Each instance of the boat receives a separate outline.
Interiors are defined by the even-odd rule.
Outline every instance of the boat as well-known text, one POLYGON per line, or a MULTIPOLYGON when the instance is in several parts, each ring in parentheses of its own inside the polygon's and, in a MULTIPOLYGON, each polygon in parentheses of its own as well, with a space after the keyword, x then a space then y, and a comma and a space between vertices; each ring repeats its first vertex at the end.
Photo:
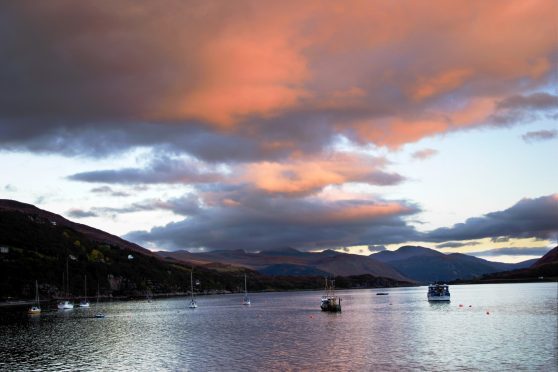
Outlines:
MULTIPOLYGON (((105 318, 105 314, 99 311, 98 310, 95 314, 95 318, 105 318)), ((99 286, 98 284, 97 294, 96 305, 97 310, 99 306, 99 295, 100 297, 99 290, 99 286)))
POLYGON ((193 268, 191 271, 191 298, 190 303, 188 307, 192 309, 194 309, 198 307, 197 302, 195 301, 193 289, 193 268))
POLYGON ((389 293, 385 292, 377 292, 376 295, 389 295, 389 293))
POLYGON ((322 311, 333 312, 341 312, 341 298, 335 296, 334 288, 335 282, 334 280, 329 280, 325 277, 325 292, 321 299, 321 303, 320 307, 322 311))
POLYGON ((246 274, 244 275, 245 283, 245 294, 243 300, 243 305, 251 305, 251 302, 249 296, 248 298, 247 285, 247 281, 246 274))
POLYGON ((38 287, 38 283, 36 280, 35 302, 36 304, 31 307, 28 311, 28 314, 33 315, 38 314, 42 313, 41 312, 40 304, 38 287))
MULTIPOLYGON (((63 286, 65 285, 66 288, 65 293, 65 297, 69 299, 69 280, 68 261, 68 257, 66 257, 66 273, 65 282, 64 279, 64 274, 63 277, 63 286)), ((70 301, 67 299, 57 304, 58 305, 58 309, 61 310, 69 310, 74 308, 74 304, 70 301)))
POLYGON ((430 284, 428 287, 428 293, 427 295, 428 301, 450 301, 450 297, 449 286, 446 284, 440 284, 436 283, 434 284, 430 284))
POLYGON ((84 292, 84 299, 81 301, 80 302, 79 307, 85 308, 89 308, 90 306, 90 304, 87 299, 87 284, 86 277, 85 275, 84 292))

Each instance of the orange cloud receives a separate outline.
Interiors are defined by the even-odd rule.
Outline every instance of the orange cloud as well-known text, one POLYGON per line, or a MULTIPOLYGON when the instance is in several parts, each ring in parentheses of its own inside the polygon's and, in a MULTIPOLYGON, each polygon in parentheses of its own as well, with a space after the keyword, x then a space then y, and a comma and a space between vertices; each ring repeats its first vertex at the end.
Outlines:
POLYGON ((329 185, 339 185, 349 182, 364 182, 374 184, 393 184, 403 180, 399 175, 381 172, 385 161, 377 158, 338 153, 332 155, 328 158, 304 158, 281 163, 275 162, 263 162, 246 165, 243 174, 242 178, 261 190, 271 193, 298 194, 306 194, 318 191, 329 185))

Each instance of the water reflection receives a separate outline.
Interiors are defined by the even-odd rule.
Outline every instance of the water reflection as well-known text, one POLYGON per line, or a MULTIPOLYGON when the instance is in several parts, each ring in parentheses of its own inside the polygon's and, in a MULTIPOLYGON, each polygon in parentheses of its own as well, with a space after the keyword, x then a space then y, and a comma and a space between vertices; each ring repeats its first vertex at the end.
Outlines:
POLYGON ((190 369, 213 370, 322 369, 333 370, 394 370, 525 369, 554 370, 557 359, 556 283, 466 286, 452 286, 452 303, 429 303, 426 299, 426 287, 386 289, 387 296, 376 296, 374 290, 339 291, 343 301, 343 313, 324 313, 319 310, 321 292, 251 294, 252 306, 242 306, 242 295, 211 296, 198 299, 199 307, 194 310, 188 309, 188 299, 103 303, 98 308, 45 311, 40 316, 28 316, 25 309, 0 309, 0 369, 5 370, 41 368, 45 369, 120 370, 190 369), (107 317, 95 320, 94 313, 103 311, 107 317))

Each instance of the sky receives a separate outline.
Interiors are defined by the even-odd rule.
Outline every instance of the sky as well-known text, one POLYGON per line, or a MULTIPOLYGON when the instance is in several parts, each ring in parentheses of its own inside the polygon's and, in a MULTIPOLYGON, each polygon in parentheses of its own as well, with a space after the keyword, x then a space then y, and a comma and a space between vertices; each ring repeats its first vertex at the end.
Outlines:
POLYGON ((371 1, 100 1, 80 2, 54 0, 46 2, 8 1, 0 3, 0 197, 25 202, 125 238, 153 250, 190 250, 241 249, 254 252, 286 246, 308 251, 328 249, 367 254, 408 244, 421 245, 447 253, 460 252, 495 261, 516 262, 540 256, 558 244, 558 4, 555 0, 507 0, 455 2, 371 1))

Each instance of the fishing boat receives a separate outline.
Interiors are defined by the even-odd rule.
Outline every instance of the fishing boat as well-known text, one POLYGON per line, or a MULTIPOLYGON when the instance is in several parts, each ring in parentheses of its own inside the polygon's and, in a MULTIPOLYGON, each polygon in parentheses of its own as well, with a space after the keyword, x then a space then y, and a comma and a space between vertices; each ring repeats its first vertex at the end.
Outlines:
POLYGON ((191 297, 190 301, 189 308, 194 309, 198 307, 197 302, 195 301, 193 289, 193 269, 191 272, 191 297))
POLYGON ((101 312, 98 310, 99 306, 99 299, 100 295, 99 290, 99 286, 98 284, 97 295, 96 304, 97 312, 95 314, 95 318, 105 318, 105 314, 101 312))
POLYGON ((243 300, 243 305, 251 305, 251 302, 249 296, 248 298, 247 285, 247 278, 245 273, 244 277, 245 281, 245 292, 243 300))
POLYGON ((430 284, 428 287, 428 291, 427 295, 428 301, 450 301, 450 297, 449 286, 446 284, 440 284, 434 283, 436 284, 430 284))
POLYGON ((39 296, 38 286, 38 282, 36 281, 35 301, 35 305, 34 305, 28 310, 28 314, 33 315, 42 313, 41 312, 39 296))
MULTIPOLYGON (((64 274, 63 277, 63 287, 65 284, 65 297, 69 299, 69 278, 68 261, 68 257, 66 257, 66 271, 65 282, 64 279, 64 274)), ((74 304, 70 301, 67 299, 57 304, 58 305, 58 309, 61 310, 69 310, 74 308, 74 304)))
POLYGON ((81 301, 80 302, 79 307, 85 308, 89 308, 90 306, 90 304, 87 299, 87 278, 85 275, 84 292, 84 299, 81 301))
POLYGON ((334 288, 335 284, 335 280, 329 280, 325 277, 325 292, 321 299, 321 304, 320 306, 322 311, 333 312, 341 312, 341 298, 335 295, 334 288))

